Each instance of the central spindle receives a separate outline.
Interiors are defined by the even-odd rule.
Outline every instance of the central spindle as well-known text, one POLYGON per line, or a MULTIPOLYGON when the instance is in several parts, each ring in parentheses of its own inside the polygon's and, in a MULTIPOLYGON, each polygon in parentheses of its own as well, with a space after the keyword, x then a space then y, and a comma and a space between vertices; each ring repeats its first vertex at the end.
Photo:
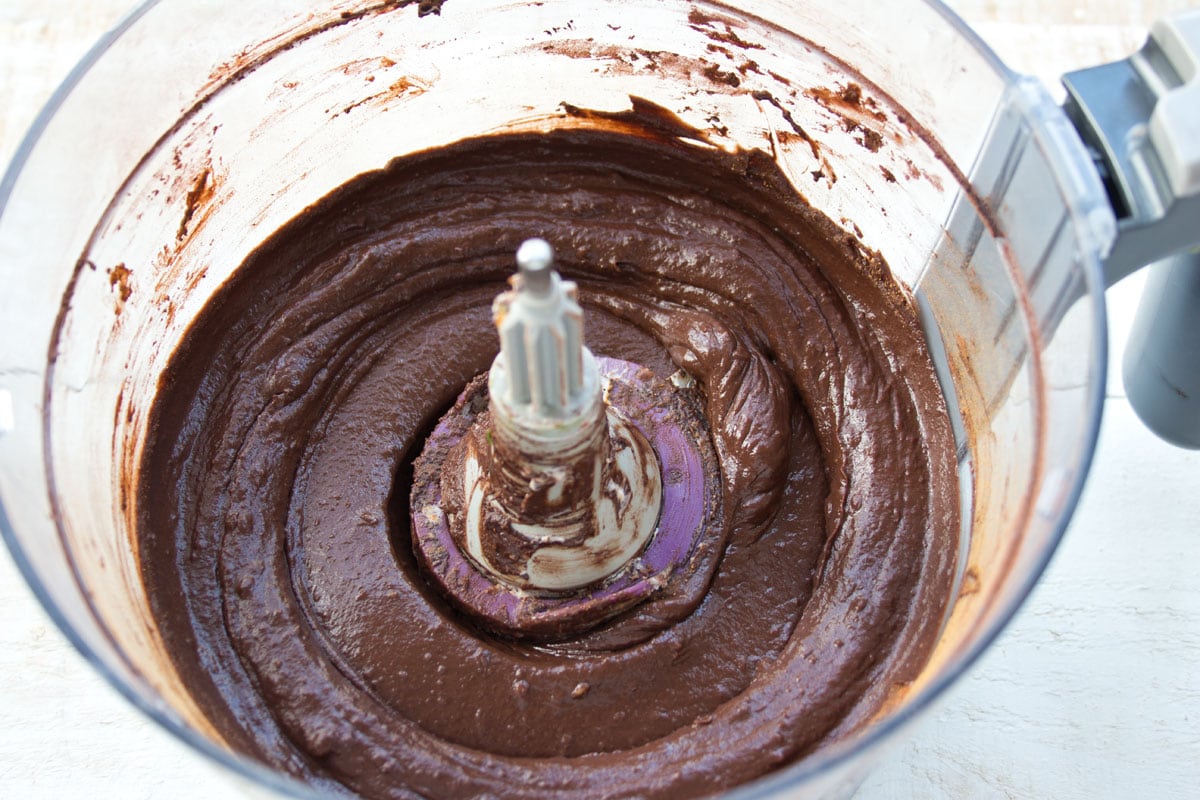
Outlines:
POLYGON ((584 322, 576 284, 559 277, 549 243, 530 238, 517 251, 518 272, 492 306, 501 349, 487 375, 474 379, 439 423, 415 464, 412 503, 414 549, 425 567, 448 596, 481 621, 507 635, 552 639, 584 631, 651 597, 670 581, 684 579, 706 525, 720 503, 709 467, 716 462, 693 388, 690 381, 669 382, 637 364, 612 358, 596 358, 584 345, 584 322))
POLYGON ((663 497, 658 462, 648 441, 611 406, 603 403, 600 374, 595 357, 583 344, 583 317, 574 283, 563 281, 552 268, 552 250, 543 239, 530 239, 516 253, 519 270, 510 290, 497 296, 492 309, 502 348, 489 373, 490 427, 467 439, 463 467, 466 507, 466 546, 468 554, 482 568, 512 586, 552 592, 574 590, 602 580, 622 567, 641 550, 655 529, 663 497))

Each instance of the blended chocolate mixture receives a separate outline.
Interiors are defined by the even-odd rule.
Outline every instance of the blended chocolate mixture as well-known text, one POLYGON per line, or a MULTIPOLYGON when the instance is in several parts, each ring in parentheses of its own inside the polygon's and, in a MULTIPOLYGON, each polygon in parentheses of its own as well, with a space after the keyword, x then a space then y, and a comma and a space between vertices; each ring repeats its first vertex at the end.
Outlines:
POLYGON ((949 605, 959 526, 951 428, 915 316, 881 259, 802 201, 768 156, 758 152, 725 153, 684 140, 658 124, 484 137, 403 159, 353 181, 281 229, 253 254, 197 319, 161 382, 138 486, 139 543, 150 600, 180 675, 231 746, 320 787, 377 797, 696 796, 747 782, 862 728, 925 663, 949 605), (442 595, 414 556, 409 524, 412 465, 433 425, 470 381, 488 369, 499 347, 489 307, 513 269, 513 251, 530 235, 551 241, 563 276, 578 282, 592 352, 637 363, 665 378, 682 369, 693 378, 719 465, 722 503, 693 575, 586 634, 586 641, 542 645, 490 633, 442 595))

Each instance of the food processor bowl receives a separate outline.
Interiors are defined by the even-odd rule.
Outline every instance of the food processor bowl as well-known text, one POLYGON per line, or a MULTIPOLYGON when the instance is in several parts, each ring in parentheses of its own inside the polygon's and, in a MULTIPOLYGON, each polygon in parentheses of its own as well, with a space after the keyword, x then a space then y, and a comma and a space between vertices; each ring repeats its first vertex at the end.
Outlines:
POLYGON ((29 583, 65 634, 125 696, 168 730, 258 787, 303 797, 311 790, 235 751, 193 702, 162 643, 141 577, 134 525, 137 476, 155 393, 171 354, 206 303, 272 232, 345 182, 399 157, 479 135, 613 125, 634 105, 670 111, 698 147, 758 149, 772 156, 799 193, 868 249, 880 253, 918 309, 955 428, 963 517, 955 594, 936 649, 916 681, 898 690, 867 728, 733 793, 737 795, 841 796, 852 791, 881 751, 929 708, 994 639, 1038 579, 1068 522, 1093 453, 1105 384, 1106 340, 1101 257, 1113 240, 1116 225, 1103 188, 1069 122, 1038 83, 1010 72, 951 12, 934 2, 751 0, 737 4, 648 0, 337 2, 247 0, 237 5, 161 0, 142 4, 87 56, 39 118, 0 185, 0 267, 7 290, 0 300, 0 411, 0 510, 4 538, 29 583))

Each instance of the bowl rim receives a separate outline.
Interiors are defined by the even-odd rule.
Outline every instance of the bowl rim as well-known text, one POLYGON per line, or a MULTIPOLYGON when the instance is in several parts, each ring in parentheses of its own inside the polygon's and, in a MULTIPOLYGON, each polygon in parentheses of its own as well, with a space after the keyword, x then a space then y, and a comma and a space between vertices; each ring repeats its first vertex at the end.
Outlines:
MULTIPOLYGON (((1086 293, 1079 299, 1090 303, 1093 331, 1087 392, 1087 415, 1076 469, 1046 542, 1005 603, 999 607, 985 629, 913 697, 855 735, 825 747, 789 765, 729 791, 725 796, 743 799, 766 797, 796 787, 894 742, 900 732, 931 709, 967 673, 1007 627, 1027 599, 1051 561, 1073 517, 1092 465, 1101 427, 1108 367, 1108 332, 1103 273, 1099 252, 1091 250, 1080 253, 1086 293)), ((71 625, 65 613, 47 590, 22 547, 0 497, 0 533, 20 573, 40 605, 73 647, 120 695, 163 730, 218 765, 269 790, 295 798, 319 798, 324 796, 318 789, 215 744, 145 693, 145 689, 112 669, 99 654, 71 625)), ((65 100, 100 59, 149 12, 166 0, 142 0, 98 39, 62 81, 38 113, 0 179, 0 218, 4 211, 26 163, 65 100)), ((942 17, 1006 81, 1013 84, 1020 76, 1005 65, 981 37, 940 0, 918 0, 942 17)), ((1044 127, 1044 120, 1025 114, 1032 127, 1044 127)), ((869 772, 869 766, 853 783, 869 772)))

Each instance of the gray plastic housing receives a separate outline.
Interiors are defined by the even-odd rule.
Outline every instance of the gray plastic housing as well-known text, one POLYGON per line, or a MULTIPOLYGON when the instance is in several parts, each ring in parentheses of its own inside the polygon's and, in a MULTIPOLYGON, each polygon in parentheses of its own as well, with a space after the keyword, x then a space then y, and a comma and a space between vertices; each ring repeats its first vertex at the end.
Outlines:
POLYGON ((1124 380, 1129 400, 1143 422, 1161 438, 1181 447, 1200 449, 1200 252, 1195 248, 1200 241, 1200 9, 1157 20, 1145 45, 1128 59, 1064 75, 1068 96, 1064 109, 1091 150, 1118 218, 1118 236, 1105 261, 1105 278, 1110 286, 1145 265, 1151 269, 1124 359, 1124 380))
POLYGON ((1129 400, 1144 423, 1165 440, 1181 447, 1200 449, 1200 254, 1185 253, 1155 264, 1151 268, 1123 359, 1123 377, 1129 400))

